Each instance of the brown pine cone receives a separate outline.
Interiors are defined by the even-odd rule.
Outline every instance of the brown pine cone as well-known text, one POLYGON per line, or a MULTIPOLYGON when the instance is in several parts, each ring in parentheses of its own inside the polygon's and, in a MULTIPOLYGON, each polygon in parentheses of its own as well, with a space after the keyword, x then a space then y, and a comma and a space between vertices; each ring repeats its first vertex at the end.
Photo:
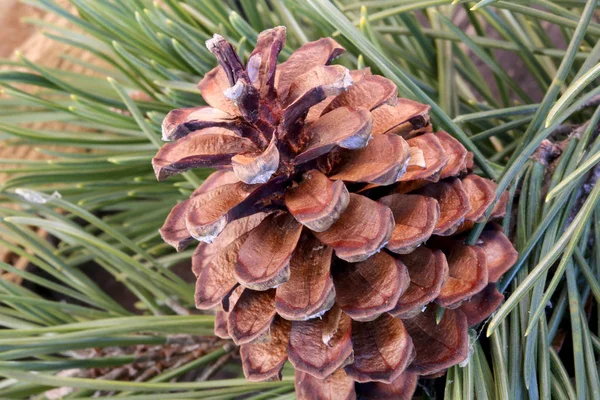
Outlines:
MULTIPOLYGON (((277 378, 288 358, 296 369, 296 391, 299 399, 351 399, 357 396, 384 398, 411 398, 419 375, 435 375, 468 357, 468 327, 483 321, 503 300, 494 283, 516 260, 516 251, 501 231, 491 226, 485 230, 477 246, 465 245, 462 233, 484 219, 484 213, 495 201, 495 183, 470 173, 473 157, 459 142, 444 131, 433 133, 428 114, 429 106, 398 97, 397 88, 390 80, 370 73, 369 69, 352 71, 329 63, 345 50, 330 37, 306 44, 277 66, 277 57, 285 42, 285 27, 262 31, 245 67, 231 44, 217 34, 206 44, 221 64, 205 76, 198 86, 209 106, 173 110, 163 122, 163 139, 168 141, 152 160, 158 180, 197 167, 218 168, 190 197, 173 208, 160 232, 164 240, 180 251, 195 239, 201 242, 193 255, 193 270, 197 277, 196 304, 199 309, 217 308, 215 332, 219 337, 230 337, 240 346, 244 370, 249 381, 277 378), (436 325, 434 303, 445 308, 442 320, 436 325)), ((496 203, 492 216, 499 219, 506 211, 505 195, 496 203)))

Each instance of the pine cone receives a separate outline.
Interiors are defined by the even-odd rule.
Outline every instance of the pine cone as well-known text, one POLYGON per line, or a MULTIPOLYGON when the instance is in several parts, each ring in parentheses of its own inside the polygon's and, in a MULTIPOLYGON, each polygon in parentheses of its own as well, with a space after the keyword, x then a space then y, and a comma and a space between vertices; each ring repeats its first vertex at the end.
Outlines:
MULTIPOLYGON (((194 239, 200 241, 193 257, 193 270, 197 277, 196 304, 199 309, 217 308, 215 333, 221 337, 231 337, 240 347, 245 374, 250 381, 278 378, 287 359, 296 367, 296 386, 299 399, 350 399, 358 396, 384 398, 411 398, 418 376, 436 375, 468 357, 468 327, 483 321, 503 300, 494 283, 516 260, 516 251, 498 227, 487 227, 477 246, 464 244, 464 232, 480 221, 495 199, 495 183, 470 173, 473 155, 445 131, 433 133, 428 116, 429 106, 398 97, 397 88, 390 80, 370 73, 369 69, 351 71, 340 65, 328 65, 345 50, 330 37, 306 44, 277 66, 277 57, 285 42, 285 27, 262 31, 245 67, 231 44, 218 34, 206 44, 221 64, 203 78, 198 87, 209 106, 174 110, 163 121, 163 138, 168 141, 152 161, 158 180, 193 168, 210 167, 218 169, 186 200, 175 206, 160 231, 164 240, 180 251, 194 239), (445 308, 442 320, 436 325, 434 304, 445 308)), ((507 196, 502 196, 491 215, 496 219, 504 214, 507 196)))

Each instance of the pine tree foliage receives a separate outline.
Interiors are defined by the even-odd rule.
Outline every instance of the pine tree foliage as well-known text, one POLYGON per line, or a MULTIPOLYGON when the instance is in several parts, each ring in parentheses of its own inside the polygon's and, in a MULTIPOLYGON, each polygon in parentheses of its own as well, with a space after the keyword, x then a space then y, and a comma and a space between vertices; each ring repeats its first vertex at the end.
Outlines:
MULTIPOLYGON (((517 0, 513 1, 415 0, 230 0, 96 0, 72 0, 68 10, 49 0, 24 0, 70 21, 69 29, 33 19, 52 39, 94 54, 99 62, 91 64, 71 58, 67 61, 84 66, 84 74, 51 69, 20 57, 18 61, 0 60, 9 69, 0 70, 0 142, 2 146, 34 145, 51 159, 43 161, 0 159, 0 170, 10 175, 0 188, 0 245, 27 259, 31 267, 24 271, 0 262, 0 269, 22 277, 23 286, 0 280, 0 284, 0 398, 46 398, 47 391, 68 398, 91 398, 98 392, 107 398, 153 399, 200 398, 294 398, 293 369, 286 365, 282 382, 248 383, 243 377, 232 346, 211 338, 214 318, 194 310, 192 285, 177 274, 176 266, 188 263, 193 249, 174 254, 156 232, 173 206, 190 195, 210 172, 196 169, 163 182, 155 181, 150 161, 161 145, 160 124, 169 110, 203 104, 195 84, 217 63, 203 43, 217 32, 236 44, 237 52, 247 58, 261 30, 285 24, 289 37, 280 57, 284 59, 302 43, 331 35, 348 50, 337 62, 354 69, 366 66, 396 83, 401 96, 430 104, 433 125, 450 133, 475 155, 476 172, 498 182, 498 195, 508 188, 512 206, 502 226, 521 256, 499 284, 507 299, 491 319, 472 331, 472 352, 467 364, 449 369, 446 379, 423 381, 417 393, 423 398, 474 399, 600 398, 597 359, 600 348, 600 242, 594 240, 600 233, 600 138, 598 134, 600 118, 600 23, 597 0, 517 0), (60 129, 32 129, 33 122, 59 122, 60 129), (142 374, 149 364, 161 365, 151 376, 142 374), (106 281, 117 282, 119 290, 107 290, 106 281), (36 234, 41 228, 51 236, 49 241, 36 234), (135 299, 124 305, 117 293, 135 299), (124 380, 111 370, 132 374, 124 380), (525 78, 517 80, 511 73, 517 71, 525 78)), ((468 239, 475 244, 484 223, 468 239)))

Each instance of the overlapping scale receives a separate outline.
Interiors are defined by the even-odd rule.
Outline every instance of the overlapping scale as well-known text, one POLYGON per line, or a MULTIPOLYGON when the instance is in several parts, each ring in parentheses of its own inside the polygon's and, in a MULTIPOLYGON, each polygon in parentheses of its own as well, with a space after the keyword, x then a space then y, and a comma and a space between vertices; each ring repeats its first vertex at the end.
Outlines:
POLYGON ((275 378, 281 378, 281 371, 287 359, 287 348, 289 341, 291 327, 291 323, 282 318, 277 317, 272 324, 270 330, 268 339, 262 342, 244 344, 240 346, 240 356, 242 360, 242 364, 246 378, 251 381, 260 381, 275 378))
POLYGON ((265 218, 256 228, 251 231, 239 250, 234 272, 235 276, 240 283, 246 287, 258 290, 265 290, 276 287, 289 280, 290 272, 290 260, 295 250, 302 231, 302 226, 287 212, 286 214, 272 214, 265 218))
POLYGON ((351 182, 360 182, 375 183, 381 185, 387 185, 394 184, 405 172, 407 168, 411 152, 408 143, 398 135, 380 135, 373 138, 368 145, 360 149, 353 151, 349 151, 342 155, 345 159, 330 178, 351 182))
POLYGON ((276 288, 276 309, 278 314, 289 320, 304 320, 320 316, 334 305, 336 297, 333 279, 330 272, 330 267, 333 253, 333 249, 320 243, 314 236, 306 232, 300 240, 290 263, 290 279, 276 288))
POLYGON ((337 262, 332 269, 332 274, 336 292, 336 302, 346 314, 356 321, 370 321, 375 319, 385 312, 390 311, 398 301, 400 297, 405 291, 409 284, 409 276, 405 265, 398 259, 384 252, 380 252, 364 261, 357 263, 351 263, 337 262))
POLYGON ((335 310, 331 310, 321 318, 315 318, 304 321, 293 321, 288 348, 289 360, 296 369, 310 374, 320 379, 326 378, 339 369, 353 361, 353 347, 351 339, 352 331, 352 319, 344 313, 336 313, 335 310), (330 334, 327 344, 323 339, 331 324, 335 324, 335 330, 330 334))
POLYGON ((357 262, 365 260, 379 251, 390 239, 394 226, 394 219, 391 210, 386 206, 361 195, 351 193, 348 205, 337 221, 327 230, 322 232, 314 232, 318 239, 323 243, 333 248, 337 257, 349 262, 357 262))
POLYGON ((331 180, 321 172, 317 170, 312 170, 305 173, 301 181, 296 185, 287 190, 285 196, 285 204, 289 212, 301 223, 313 231, 318 232, 322 232, 328 230, 339 218, 341 214, 347 207, 350 199, 348 190, 342 181, 335 181, 331 180))
POLYGON ((192 132, 178 141, 164 145, 153 159, 152 164, 158 180, 163 180, 173 175, 181 173, 193 168, 206 167, 231 167, 231 159, 238 154, 242 153, 258 151, 258 149, 250 139, 233 134, 229 129, 213 127, 192 132))

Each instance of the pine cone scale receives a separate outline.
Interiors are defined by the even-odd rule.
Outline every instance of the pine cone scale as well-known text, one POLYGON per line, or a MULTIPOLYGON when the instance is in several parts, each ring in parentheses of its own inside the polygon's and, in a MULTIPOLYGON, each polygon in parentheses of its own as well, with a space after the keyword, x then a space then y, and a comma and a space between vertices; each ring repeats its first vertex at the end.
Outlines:
POLYGON ((352 90, 348 90, 343 92, 333 100, 323 112, 322 115, 340 107, 349 107, 356 108, 361 107, 366 108, 371 111, 384 104, 395 106, 398 101, 398 91, 396 85, 389 80, 381 76, 375 75, 369 75, 360 80, 352 85, 352 90))
POLYGON ((405 254, 410 253, 431 237, 439 219, 440 215, 440 209, 439 204, 435 198, 414 194, 403 195, 401 194, 394 194, 383 197, 378 201, 390 208, 394 216, 395 224, 391 237, 385 247, 391 251, 398 254, 405 254))
POLYGON ((438 297, 444 284, 448 277, 448 265, 446 257, 442 251, 438 250, 432 250, 423 246, 408 254, 399 256, 399 258, 407 268, 408 274, 410 278, 410 283, 403 295, 401 296, 393 309, 388 312, 393 316, 409 319, 421 313, 426 305, 438 297))
POLYGON ((197 276, 195 296, 195 304, 198 309, 209 309, 218 306, 222 301, 238 284, 238 280, 235 274, 235 269, 239 252, 249 235, 249 232, 240 236, 234 240, 217 253, 213 259, 203 268, 197 276))
POLYGON ((275 79, 277 91, 279 99, 286 99, 288 94, 289 89, 295 78, 310 69, 328 64, 334 59, 338 57, 346 50, 331 38, 323 38, 314 42, 308 43, 297 50, 289 57, 287 61, 283 62, 277 66, 275 79))
POLYGON ((393 214, 389 208, 366 197, 351 193, 348 206, 337 221, 327 230, 323 232, 314 232, 315 236, 323 243, 334 248, 336 256, 348 262, 358 262, 363 261, 380 250, 389 241, 394 225, 393 214))
POLYGON ((330 267, 333 251, 332 247, 323 246, 313 235, 305 234, 301 239, 290 263, 290 279, 276 288, 276 313, 290 321, 299 320, 305 320, 324 313, 334 305, 336 296, 333 279, 330 273, 330 267))
POLYGON ((488 282, 488 275, 486 257, 484 252, 478 247, 458 243, 454 243, 451 249, 448 250, 447 257, 449 272, 448 278, 442 287, 441 291, 436 300, 438 304, 444 307, 454 308, 463 300, 471 297, 485 288, 488 282))
POLYGON ((407 99, 399 98, 396 105, 383 104, 372 111, 374 119, 374 124, 372 134, 377 135, 390 133, 399 134, 421 128, 429 122, 429 118, 428 114, 430 106, 407 99))
POLYGON ((287 359, 287 350, 291 328, 291 323, 281 318, 276 318, 273 323, 270 330, 270 340, 259 343, 246 344, 240 347, 240 354, 245 371, 250 371, 248 380, 255 381, 261 381, 276 378, 281 379, 281 370, 287 359))
POLYGON ((240 345, 253 342, 267 334, 276 315, 275 304, 275 290, 260 291, 256 291, 249 289, 244 289, 239 298, 229 313, 228 318, 228 330, 229 334, 236 344, 240 345))
POLYGON ((197 107, 185 108, 173 110, 167 114, 162 124, 162 141, 171 141, 179 139, 194 131, 212 127, 219 127, 228 129, 242 136, 248 136, 247 130, 254 129, 242 123, 238 118, 216 108, 204 106, 197 107))
POLYGON ((367 109, 363 108, 354 109, 346 107, 341 107, 319 119, 313 124, 308 127, 307 135, 310 139, 301 153, 295 157, 294 161, 299 164, 309 161, 328 153, 337 146, 348 149, 359 149, 365 146, 368 142, 371 136, 372 118, 367 109))
POLYGON ((249 184, 259 184, 266 183, 277 170, 280 163, 280 154, 277 145, 277 138, 273 136, 270 143, 264 151, 254 153, 250 152, 247 154, 241 152, 235 155, 231 159, 231 163, 234 174, 243 182, 249 184))
POLYGON ((468 355, 468 348, 469 342, 466 316, 459 310, 446 309, 440 322, 436 323, 435 310, 432 307, 414 318, 405 320, 405 326, 411 337, 415 346, 416 356, 409 369, 421 375, 432 375, 464 360, 468 355))
POLYGON ((469 327, 477 325, 487 318, 492 312, 498 308, 503 301, 504 297, 496 288, 495 284, 488 284, 484 289, 472 297, 467 301, 463 302, 459 308, 467 318, 467 323, 469 327))
POLYGON ((329 314, 335 314, 335 310, 331 310, 321 318, 315 318, 304 321, 293 321, 288 348, 288 354, 290 362, 298 370, 306 372, 320 379, 324 379, 347 364, 352 362, 354 352, 351 341, 352 327, 352 320, 345 314, 341 313, 336 325, 336 329, 328 344, 323 341, 323 336, 326 331, 329 314))
POLYGON ((316 170, 312 170, 304 174, 302 182, 286 191, 285 198, 285 205, 298 221, 313 231, 318 232, 322 232, 327 230, 338 220, 342 213, 347 208, 349 201, 349 193, 342 181, 333 182, 322 173, 316 170))
POLYGON ((222 111, 233 116, 241 116, 241 112, 234 102, 225 96, 224 92, 230 88, 229 82, 225 71, 221 66, 217 66, 213 70, 209 71, 199 83, 198 88, 203 98, 211 107, 222 111))
POLYGON ((357 382, 364 382, 377 381, 389 384, 399 377, 413 360, 415 356, 413 341, 401 320, 386 314, 372 322, 361 323, 353 322, 352 339, 355 355, 355 362, 345 367, 346 373, 357 382))
POLYGON ((252 141, 246 138, 233 135, 228 129, 212 127, 193 132, 178 141, 164 145, 153 159, 153 168, 158 180, 163 180, 173 175, 181 173, 194 168, 207 167, 231 167, 231 160, 236 154, 259 151, 252 141))
POLYGON ((350 182, 359 182, 374 183, 380 185, 389 185, 398 181, 399 177, 403 175, 407 169, 410 156, 410 148, 406 141, 399 136, 393 135, 381 135, 373 138, 366 147, 348 153, 345 162, 341 165, 337 167, 335 173, 329 178, 350 182))
POLYGON ((297 370, 295 374, 295 385, 297 396, 301 399, 324 400, 356 400, 356 393, 354 387, 354 380, 347 375, 343 369, 339 369, 331 375, 322 380, 318 379, 308 373, 297 370))
POLYGON ((408 272, 402 262, 384 252, 380 252, 364 261, 351 264, 340 262, 332 268, 332 274, 335 286, 337 303, 346 314, 350 316, 353 320, 365 322, 375 320, 382 314, 392 309, 408 286, 409 282, 408 272))
POLYGON ((295 220, 291 214, 271 214, 262 221, 255 229, 251 231, 240 249, 235 266, 235 276, 240 284, 248 288, 256 290, 265 290, 276 287, 288 281, 290 277, 290 260, 300 238, 303 226, 295 220))

